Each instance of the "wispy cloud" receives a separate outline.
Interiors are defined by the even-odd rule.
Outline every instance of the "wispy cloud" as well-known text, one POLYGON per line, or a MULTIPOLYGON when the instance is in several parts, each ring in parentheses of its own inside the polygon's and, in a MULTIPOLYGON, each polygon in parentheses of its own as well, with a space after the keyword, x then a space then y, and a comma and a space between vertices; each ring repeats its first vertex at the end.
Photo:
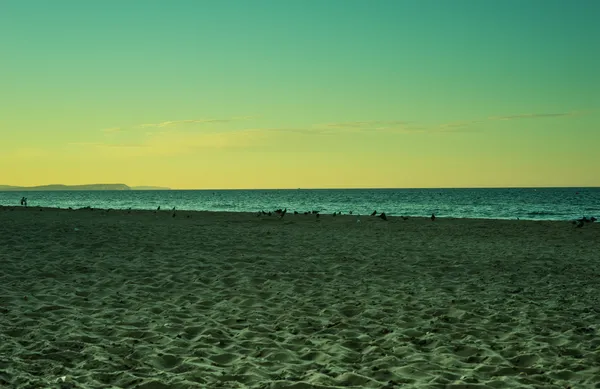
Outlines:
POLYGON ((243 117, 237 117, 226 119, 190 119, 186 120, 166 121, 157 123, 142 124, 136 127, 141 128, 145 128, 154 127, 159 128, 170 127, 179 125, 194 124, 218 124, 234 122, 234 121, 249 120, 255 118, 252 116, 247 116, 243 117))
POLYGON ((498 116, 493 116, 480 120, 465 120, 446 123, 430 129, 436 132, 475 132, 480 130, 476 125, 494 121, 504 121, 526 119, 545 119, 568 117, 583 114, 583 112, 563 112, 559 113, 537 113, 521 114, 498 116))
POLYGON ((490 121, 547 118, 545 119, 575 116, 584 113, 578 111, 576 112, 544 113, 535 113, 521 114, 498 116, 494 116, 483 119, 473 120, 463 120, 428 126, 420 125, 416 125, 412 122, 399 120, 387 121, 361 121, 330 123, 320 126, 321 128, 342 130, 347 131, 381 131, 391 133, 404 134, 427 133, 454 133, 477 132, 481 130, 481 126, 490 121))
POLYGON ((463 120, 461 121, 456 121, 442 124, 438 126, 430 127, 427 132, 449 133, 466 132, 474 132, 479 130, 473 127, 474 125, 479 124, 485 122, 482 120, 463 120))
POLYGON ((506 120, 525 119, 548 118, 566 117, 570 116, 574 116, 580 113, 576 112, 564 112, 562 113, 536 113, 522 114, 502 116, 495 116, 487 118, 490 120, 506 120))
POLYGON ((429 129, 422 125, 419 125, 414 122, 401 120, 389 120, 385 121, 381 120, 371 120, 367 121, 335 122, 334 123, 318 124, 313 128, 318 129, 324 133, 329 134, 344 132, 342 133, 374 133, 405 134, 414 134, 427 132, 429 129))
POLYGON ((176 120, 166 121, 155 123, 148 123, 126 126, 114 127, 102 129, 101 131, 108 134, 113 133, 124 132, 131 129, 165 128, 172 127, 176 127, 184 125, 194 125, 223 124, 240 121, 248 121, 256 118, 256 116, 239 116, 241 117, 236 117, 221 119, 196 119, 176 120))
POLYGON ((393 128, 403 127, 407 126, 411 122, 395 120, 393 121, 357 121, 347 122, 327 123, 322 126, 328 128, 342 129, 346 129, 367 130, 371 129, 375 130, 393 128))
POLYGON ((213 131, 191 132, 179 129, 167 130, 163 129, 159 131, 142 133, 137 141, 123 142, 115 139, 111 141, 79 142, 72 142, 68 144, 73 152, 82 153, 87 155, 94 154, 109 158, 152 157, 183 155, 197 152, 201 150, 217 150, 250 148, 261 145, 273 138, 265 131, 259 129, 251 130, 213 131))

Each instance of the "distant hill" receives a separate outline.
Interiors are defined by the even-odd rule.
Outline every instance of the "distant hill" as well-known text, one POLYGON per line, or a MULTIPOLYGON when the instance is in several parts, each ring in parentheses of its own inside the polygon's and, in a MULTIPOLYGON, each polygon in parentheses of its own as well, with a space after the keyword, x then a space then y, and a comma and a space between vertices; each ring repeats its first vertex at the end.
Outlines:
POLYGON ((79 185, 68 185, 57 184, 53 185, 48 185, 25 187, 4 185, 0 185, 0 191, 91 191, 114 190, 121 190, 119 191, 131 190, 131 188, 124 184, 101 184, 79 185))

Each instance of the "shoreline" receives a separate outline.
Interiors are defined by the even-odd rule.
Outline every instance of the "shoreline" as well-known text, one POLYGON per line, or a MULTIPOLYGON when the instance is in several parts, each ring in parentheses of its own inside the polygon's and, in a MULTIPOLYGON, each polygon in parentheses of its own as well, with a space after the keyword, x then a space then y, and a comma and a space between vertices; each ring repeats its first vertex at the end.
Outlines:
MULTIPOLYGON (((173 213, 173 209, 163 209, 159 210, 153 209, 129 208, 95 208, 91 207, 71 208, 36 206, 4 205, 0 205, 0 211, 54 211, 77 212, 95 212, 103 214, 111 213, 116 214, 160 214, 173 213)), ((520 218, 516 219, 510 218, 487 218, 449 217, 436 215, 436 222, 442 220, 461 220, 484 221, 546 222, 560 223, 571 222, 577 219, 542 219, 520 218)), ((194 210, 176 209, 175 212, 187 215, 202 214, 245 215, 257 216, 258 211, 224 211, 202 210, 194 210)), ((387 217, 393 220, 405 216, 411 219, 422 220, 429 220, 429 216, 395 215, 386 213, 387 217)), ((378 218, 367 214, 354 214, 345 213, 335 217, 350 218, 360 217, 361 219, 378 218)), ((300 212, 294 216, 293 210, 290 210, 285 217, 315 217, 314 213, 306 215, 300 212)), ((320 217, 328 218, 333 216, 330 214, 320 213, 320 217)), ((274 212, 271 218, 279 218, 274 212)), ((270 218, 266 215, 262 215, 261 218, 270 218)), ((270 212, 266 209, 265 212, 270 212)))

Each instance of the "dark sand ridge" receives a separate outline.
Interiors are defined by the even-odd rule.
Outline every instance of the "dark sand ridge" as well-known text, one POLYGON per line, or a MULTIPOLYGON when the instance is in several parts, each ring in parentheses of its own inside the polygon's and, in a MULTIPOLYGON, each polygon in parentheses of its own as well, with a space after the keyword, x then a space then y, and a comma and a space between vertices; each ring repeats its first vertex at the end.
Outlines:
POLYGON ((407 220, 391 216, 387 222, 374 217, 337 216, 287 215, 282 219, 251 214, 177 211, 177 218, 169 211, 102 211, 1 207, 0 212, 0 388, 53 388, 58 377, 68 376, 62 387, 93 388, 383 388, 576 388, 600 386, 600 253, 600 226, 593 222, 579 229, 567 222, 548 222, 411 218, 407 220))

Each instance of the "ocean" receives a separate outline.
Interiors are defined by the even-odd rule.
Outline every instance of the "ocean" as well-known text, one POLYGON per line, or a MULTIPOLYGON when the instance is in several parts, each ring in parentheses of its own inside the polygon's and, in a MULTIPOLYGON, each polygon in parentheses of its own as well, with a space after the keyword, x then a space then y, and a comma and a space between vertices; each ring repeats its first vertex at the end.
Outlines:
POLYGON ((268 211, 280 208, 301 212, 316 210, 324 214, 338 212, 366 215, 375 211, 384 212, 388 215, 428 216, 434 213, 440 217, 537 220, 569 220, 583 217, 600 216, 600 188, 490 188, 462 189, 308 189, 286 190, 220 190, 98 191, 0 191, 0 205, 17 207, 22 196, 28 197, 28 206, 75 208, 87 207, 109 209, 155 209, 159 206, 163 209, 196 210, 246 212, 268 211))

